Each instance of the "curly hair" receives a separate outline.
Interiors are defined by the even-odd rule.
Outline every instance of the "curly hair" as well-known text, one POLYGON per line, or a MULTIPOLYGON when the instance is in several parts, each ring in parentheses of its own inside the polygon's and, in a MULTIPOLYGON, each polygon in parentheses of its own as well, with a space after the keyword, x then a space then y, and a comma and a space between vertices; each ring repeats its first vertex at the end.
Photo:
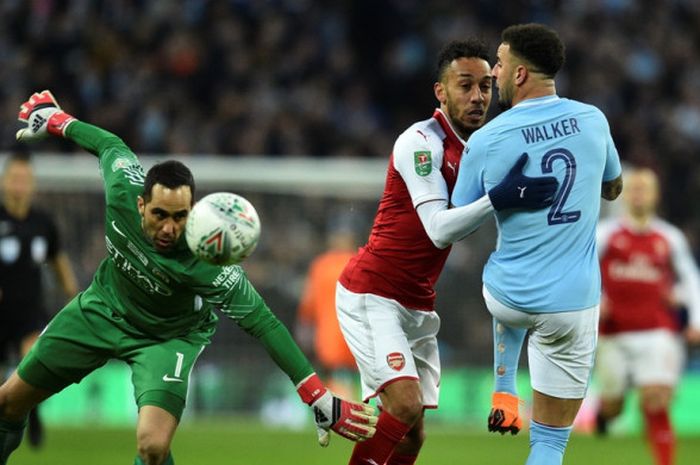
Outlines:
POLYGON ((511 53, 532 65, 536 71, 544 74, 552 79, 565 63, 565 47, 555 30, 541 24, 531 23, 508 26, 501 34, 502 42, 509 45, 511 53))
POLYGON ((442 81, 445 71, 453 60, 460 58, 479 58, 489 62, 489 54, 488 47, 483 40, 476 38, 471 38, 464 40, 456 40, 449 43, 439 53, 437 61, 436 76, 436 81, 442 81))

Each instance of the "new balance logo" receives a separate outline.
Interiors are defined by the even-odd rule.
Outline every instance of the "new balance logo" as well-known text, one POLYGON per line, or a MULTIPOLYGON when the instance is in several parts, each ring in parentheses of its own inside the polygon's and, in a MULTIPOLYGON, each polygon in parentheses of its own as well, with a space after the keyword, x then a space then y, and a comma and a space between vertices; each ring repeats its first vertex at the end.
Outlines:
POLYGON ((37 114, 33 120, 32 121, 32 132, 36 133, 40 130, 42 126, 46 123, 47 119, 38 114, 37 114))
POLYGON ((517 187, 517 188, 520 192, 519 198, 524 198, 525 192, 525 191, 527 187, 517 187))

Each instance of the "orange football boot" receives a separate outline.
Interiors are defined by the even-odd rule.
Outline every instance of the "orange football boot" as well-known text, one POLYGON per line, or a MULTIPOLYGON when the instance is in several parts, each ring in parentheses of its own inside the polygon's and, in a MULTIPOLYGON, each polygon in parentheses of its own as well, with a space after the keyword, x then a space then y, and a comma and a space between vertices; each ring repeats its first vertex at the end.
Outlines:
POLYGON ((492 407, 488 419, 488 430, 491 432, 500 432, 502 435, 508 432, 515 436, 522 428, 522 420, 519 414, 519 405, 521 402, 517 396, 503 392, 494 392, 492 398, 492 407))

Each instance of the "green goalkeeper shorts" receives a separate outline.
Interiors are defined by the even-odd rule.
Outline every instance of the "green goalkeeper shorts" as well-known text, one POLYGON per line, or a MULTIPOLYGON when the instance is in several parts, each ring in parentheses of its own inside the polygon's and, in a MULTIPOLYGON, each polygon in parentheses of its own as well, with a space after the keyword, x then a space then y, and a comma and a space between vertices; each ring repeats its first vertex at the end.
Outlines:
POLYGON ((19 377, 30 385, 56 393, 71 384, 80 382, 84 377, 111 359, 123 360, 131 367, 135 398, 139 409, 145 405, 158 406, 171 413, 179 420, 185 405, 189 376, 198 356, 209 343, 215 327, 195 331, 182 337, 163 341, 140 333, 121 317, 95 299, 83 293, 75 298, 55 316, 44 330, 29 353, 21 362, 18 368, 19 377))

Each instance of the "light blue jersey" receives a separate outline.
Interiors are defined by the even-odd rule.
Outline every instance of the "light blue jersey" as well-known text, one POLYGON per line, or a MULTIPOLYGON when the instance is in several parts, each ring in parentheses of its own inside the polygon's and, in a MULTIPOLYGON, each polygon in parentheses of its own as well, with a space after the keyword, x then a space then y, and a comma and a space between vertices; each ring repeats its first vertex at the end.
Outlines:
POLYGON ((506 210, 495 213, 499 234, 497 245, 484 268, 483 281, 488 290, 498 301, 512 308, 535 313, 581 310, 598 304, 600 299, 600 274, 595 240, 596 226, 599 215, 602 183, 617 178, 621 173, 620 161, 605 116, 596 107, 553 95, 523 101, 497 117, 469 138, 452 197, 454 206, 466 205, 478 199, 502 180, 515 161, 524 152, 529 153, 529 161, 522 172, 531 177, 553 175, 559 180, 559 187, 552 207, 536 211, 506 210))

